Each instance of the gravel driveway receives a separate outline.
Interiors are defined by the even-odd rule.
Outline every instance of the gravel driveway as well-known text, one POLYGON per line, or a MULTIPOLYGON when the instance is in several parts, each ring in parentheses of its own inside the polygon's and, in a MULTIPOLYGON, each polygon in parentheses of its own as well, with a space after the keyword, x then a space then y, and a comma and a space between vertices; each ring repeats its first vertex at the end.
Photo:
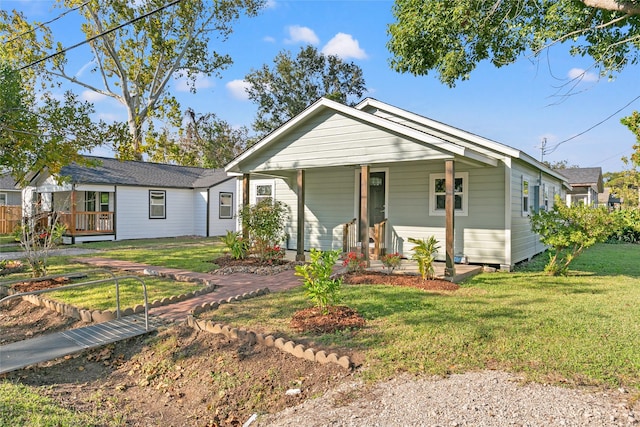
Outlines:
POLYGON ((605 393, 591 393, 575 389, 530 383, 522 385, 519 377, 507 373, 495 371, 486 371, 449 376, 443 379, 415 379, 405 376, 380 384, 368 391, 359 383, 345 384, 321 397, 258 420, 256 425, 265 426, 439 426, 447 427, 470 426, 637 426, 635 410, 629 408, 626 399, 631 396, 622 390, 605 393))

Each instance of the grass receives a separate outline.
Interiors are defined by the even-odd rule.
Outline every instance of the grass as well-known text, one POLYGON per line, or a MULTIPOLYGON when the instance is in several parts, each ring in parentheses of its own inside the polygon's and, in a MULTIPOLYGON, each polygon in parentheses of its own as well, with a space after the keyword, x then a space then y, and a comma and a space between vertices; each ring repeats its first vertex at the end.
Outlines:
POLYGON ((199 272, 208 272, 218 267, 211 261, 225 253, 225 247, 219 238, 182 238, 178 239, 152 239, 117 242, 86 243, 80 247, 85 248, 102 249, 102 251, 88 256, 102 256, 116 259, 175 268, 179 268, 199 272))
POLYGON ((16 243, 15 238, 12 234, 0 234, 0 245, 16 243))
POLYGON ((240 304, 227 304, 206 316, 212 320, 278 334, 319 345, 364 353, 365 361, 361 375, 368 380, 384 379, 401 372, 420 374, 440 374, 486 369, 501 369, 525 374, 530 380, 607 387, 627 387, 640 389, 640 271, 639 265, 628 261, 640 259, 640 245, 602 245, 591 248, 576 260, 569 277, 549 277, 540 272, 545 259, 538 259, 513 273, 481 274, 466 282, 458 292, 427 293, 412 289, 379 285, 343 286, 342 303, 358 310, 368 320, 365 329, 318 336, 307 336, 296 333, 287 326, 293 312, 310 305, 301 289, 271 295, 264 299, 244 301, 240 304))

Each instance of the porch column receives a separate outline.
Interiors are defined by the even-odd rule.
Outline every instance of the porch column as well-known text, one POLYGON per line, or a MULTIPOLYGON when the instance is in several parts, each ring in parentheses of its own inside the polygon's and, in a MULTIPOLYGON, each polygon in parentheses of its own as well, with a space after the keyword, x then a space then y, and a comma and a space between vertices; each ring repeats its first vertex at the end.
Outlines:
POLYGON ((305 237, 304 228, 305 223, 304 221, 305 199, 305 173, 303 169, 298 169, 297 172, 297 244, 296 261, 305 261, 304 248, 304 235, 305 237))
MULTIPOLYGON (((250 202, 250 174, 243 174, 243 192, 242 207, 243 209, 249 206, 250 202)), ((243 221, 242 226, 242 233, 244 241, 248 241, 249 237, 249 232, 243 221)))
POLYGON ((446 254, 445 277, 450 278, 455 277, 454 252, 454 223, 455 201, 455 169, 453 160, 446 160, 445 163, 445 237, 446 254))
POLYGON ((76 234, 76 208, 77 210, 76 192, 75 185, 72 186, 71 194, 71 198, 70 203, 71 207, 70 218, 70 229, 67 231, 72 235, 70 236, 75 236, 76 234))
POLYGON ((370 266, 369 255, 369 226, 368 209, 369 187, 369 177, 370 167, 367 165, 361 165, 361 177, 360 181, 361 185, 360 190, 360 233, 361 250, 365 260, 367 267, 370 266))

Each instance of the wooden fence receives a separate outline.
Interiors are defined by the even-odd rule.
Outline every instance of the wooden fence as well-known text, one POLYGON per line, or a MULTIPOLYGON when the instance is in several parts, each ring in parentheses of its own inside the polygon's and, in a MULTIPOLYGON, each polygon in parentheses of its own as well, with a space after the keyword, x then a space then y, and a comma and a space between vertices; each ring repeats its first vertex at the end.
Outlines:
POLYGON ((20 206, 8 206, 4 205, 0 207, 0 234, 11 234, 19 226, 21 222, 21 218, 22 210, 20 206))

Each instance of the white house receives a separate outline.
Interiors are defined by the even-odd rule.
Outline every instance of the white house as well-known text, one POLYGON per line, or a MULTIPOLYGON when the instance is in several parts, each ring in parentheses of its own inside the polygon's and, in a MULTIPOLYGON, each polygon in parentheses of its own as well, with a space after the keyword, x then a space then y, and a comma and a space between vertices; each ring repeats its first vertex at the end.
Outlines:
POLYGON ((542 206, 551 207, 556 193, 563 196, 568 186, 565 177, 521 151, 373 99, 366 99, 353 108, 323 97, 232 161, 225 169, 242 177, 244 203, 250 203, 258 188, 252 183, 258 179, 271 179, 271 189, 261 188, 287 204, 292 212, 287 228, 290 237, 289 248, 297 250, 300 260, 309 248, 350 250, 365 245, 374 257, 386 252, 399 252, 409 257, 413 247, 407 239, 434 236, 442 243, 438 258, 447 261, 447 273, 454 274, 454 260, 466 258, 470 263, 497 265, 506 270, 545 249, 530 228, 530 215, 542 206))
POLYGON ((59 183, 56 177, 44 170, 32 177, 24 192, 26 215, 35 203, 40 203, 42 210, 59 212, 61 220, 66 226, 64 241, 70 243, 93 241, 186 236, 184 235, 210 236, 223 235, 228 230, 236 230, 236 180, 226 175, 226 171, 138 161, 127 161, 87 156, 93 166, 74 164, 63 167, 59 175, 65 180, 59 183))

